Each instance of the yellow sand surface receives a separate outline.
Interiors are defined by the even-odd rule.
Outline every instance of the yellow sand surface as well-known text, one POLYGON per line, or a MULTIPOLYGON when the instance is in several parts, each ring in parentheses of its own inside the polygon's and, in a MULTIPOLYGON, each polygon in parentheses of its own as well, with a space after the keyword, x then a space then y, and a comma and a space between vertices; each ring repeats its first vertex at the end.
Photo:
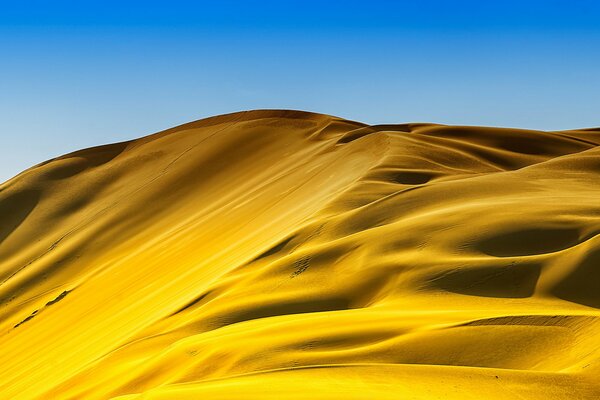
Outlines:
POLYGON ((264 110, 236 113, 201 120, 129 142, 86 149, 39 164, 0 185, 0 399, 424 399, 542 399, 599 399, 600 391, 600 129, 553 132, 424 124, 370 125, 308 112, 264 110))

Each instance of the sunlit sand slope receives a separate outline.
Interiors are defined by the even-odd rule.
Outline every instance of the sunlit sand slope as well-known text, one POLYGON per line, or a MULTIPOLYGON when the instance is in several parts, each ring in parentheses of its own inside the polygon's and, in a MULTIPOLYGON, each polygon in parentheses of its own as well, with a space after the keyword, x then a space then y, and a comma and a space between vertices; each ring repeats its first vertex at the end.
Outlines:
POLYGON ((251 111, 205 119, 130 142, 81 150, 33 167, 0 186, 0 399, 505 399, 600 399, 600 146, 600 129, 551 132, 422 124, 372 126, 323 115, 290 111, 251 111))

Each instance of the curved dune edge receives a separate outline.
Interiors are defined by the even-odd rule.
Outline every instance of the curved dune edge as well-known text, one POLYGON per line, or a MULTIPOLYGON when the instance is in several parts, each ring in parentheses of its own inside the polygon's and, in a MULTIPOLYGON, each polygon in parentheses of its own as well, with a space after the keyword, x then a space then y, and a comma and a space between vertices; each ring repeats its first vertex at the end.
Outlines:
POLYGON ((368 125, 325 115, 296 111, 262 110, 230 114, 193 122, 133 141, 81 150, 35 166, 0 186, 0 398, 21 399, 268 399, 273 398, 380 399, 600 399, 600 220, 600 129, 552 132, 428 124, 368 125))

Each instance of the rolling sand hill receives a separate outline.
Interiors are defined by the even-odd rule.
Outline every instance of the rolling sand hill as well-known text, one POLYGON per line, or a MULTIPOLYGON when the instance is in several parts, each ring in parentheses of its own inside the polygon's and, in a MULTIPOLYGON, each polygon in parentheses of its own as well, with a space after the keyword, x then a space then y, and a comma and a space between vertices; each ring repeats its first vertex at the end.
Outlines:
POLYGON ((137 140, 83 150, 45 162, 0 185, 0 399, 478 399, 600 399, 600 129, 553 132, 418 124, 370 126, 329 116, 295 111, 250 111, 220 116, 187 124, 137 140))

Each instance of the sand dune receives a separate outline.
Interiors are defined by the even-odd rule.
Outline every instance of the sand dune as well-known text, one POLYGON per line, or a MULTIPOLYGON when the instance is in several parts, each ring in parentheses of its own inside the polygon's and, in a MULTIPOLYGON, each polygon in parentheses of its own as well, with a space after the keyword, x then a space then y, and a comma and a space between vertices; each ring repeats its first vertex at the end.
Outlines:
POLYGON ((5 399, 492 399, 600 399, 600 129, 553 132, 418 124, 371 126, 324 115, 292 111, 252 111, 219 116, 187 124, 134 141, 83 150, 45 162, 0 185, 0 398, 5 399))

